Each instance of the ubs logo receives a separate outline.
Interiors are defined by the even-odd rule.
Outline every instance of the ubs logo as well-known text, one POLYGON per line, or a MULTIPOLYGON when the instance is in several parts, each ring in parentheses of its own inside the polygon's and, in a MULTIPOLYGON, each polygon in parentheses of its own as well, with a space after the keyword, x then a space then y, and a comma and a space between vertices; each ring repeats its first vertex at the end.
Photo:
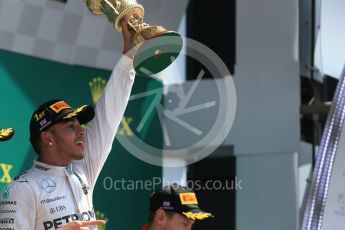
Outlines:
POLYGON ((41 187, 45 192, 49 193, 53 192, 56 188, 56 181, 55 183, 52 179, 48 178, 45 178, 41 180, 41 187))

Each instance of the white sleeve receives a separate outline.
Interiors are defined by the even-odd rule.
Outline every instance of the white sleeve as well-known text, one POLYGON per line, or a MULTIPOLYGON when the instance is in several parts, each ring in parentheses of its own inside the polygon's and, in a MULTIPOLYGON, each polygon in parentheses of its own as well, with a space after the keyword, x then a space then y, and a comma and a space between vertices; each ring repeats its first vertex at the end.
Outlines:
POLYGON ((26 182, 19 182, 15 181, 10 184, 6 185, 3 189, 1 193, 0 202, 0 229, 13 229, 30 230, 35 229, 36 207, 36 197, 30 185, 26 182))
POLYGON ((129 99, 135 75, 133 68, 133 60, 124 55, 116 65, 107 83, 103 93, 96 105, 95 113, 96 112, 95 118, 89 123, 87 131, 87 137, 84 162, 85 172, 88 178, 90 187, 93 189, 97 178, 111 150, 115 135, 124 113, 129 99))

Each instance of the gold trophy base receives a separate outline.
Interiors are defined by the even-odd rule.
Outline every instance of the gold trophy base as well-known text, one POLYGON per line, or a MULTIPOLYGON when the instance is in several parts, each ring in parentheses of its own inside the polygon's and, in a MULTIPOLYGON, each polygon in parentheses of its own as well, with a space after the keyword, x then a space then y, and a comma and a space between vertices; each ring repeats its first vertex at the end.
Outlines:
POLYGON ((164 28, 160 26, 151 26, 135 33, 132 48, 132 53, 134 57, 134 68, 137 74, 142 75, 151 75, 156 74, 160 72, 169 66, 177 57, 181 51, 183 45, 183 41, 181 36, 176 32, 172 31, 168 31, 164 28))

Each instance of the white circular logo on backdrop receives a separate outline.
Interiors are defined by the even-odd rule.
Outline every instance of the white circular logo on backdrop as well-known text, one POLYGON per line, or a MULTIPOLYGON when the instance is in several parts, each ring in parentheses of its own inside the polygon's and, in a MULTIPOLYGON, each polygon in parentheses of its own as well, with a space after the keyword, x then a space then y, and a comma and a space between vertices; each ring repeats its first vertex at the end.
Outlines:
MULTIPOLYGON (((184 166, 200 160, 208 156, 221 145, 222 145, 232 126, 235 117, 236 109, 236 91, 234 83, 229 70, 223 61, 208 47, 194 40, 186 38, 184 41, 185 47, 180 54, 199 63, 200 68, 194 81, 189 81, 180 85, 168 86, 160 89, 156 89, 137 93, 131 96, 129 103, 147 97, 153 98, 143 115, 140 122, 133 131, 134 135, 130 136, 122 135, 117 135, 117 139, 124 148, 130 153, 139 159, 152 165, 173 167, 184 166), (161 148, 144 141, 140 138, 141 134, 153 113, 156 113, 160 124, 163 142, 161 148), (206 74, 214 79, 201 80, 206 74), (163 92, 164 94, 164 101, 162 104, 163 92)), ((169 44, 169 38, 162 37, 162 43, 169 44)), ((182 72, 185 70, 178 70, 182 72)))

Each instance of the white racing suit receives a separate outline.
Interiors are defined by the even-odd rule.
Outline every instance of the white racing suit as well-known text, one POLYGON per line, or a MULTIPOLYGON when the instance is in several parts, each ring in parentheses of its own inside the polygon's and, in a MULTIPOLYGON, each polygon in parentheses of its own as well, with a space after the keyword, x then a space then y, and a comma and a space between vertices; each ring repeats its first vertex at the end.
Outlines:
POLYGON ((132 60, 125 56, 123 56, 119 63, 116 65, 101 97, 96 105, 96 116, 88 125, 86 142, 85 143, 85 156, 83 160, 73 161, 68 167, 60 167, 48 165, 35 161, 31 169, 27 171, 5 187, 0 195, 0 230, 4 229, 11 230, 41 230, 56 229, 73 220, 91 220, 96 219, 92 199, 93 192, 96 180, 111 150, 113 141, 118 127, 122 118, 127 105, 134 80, 135 73, 132 67, 132 60))

